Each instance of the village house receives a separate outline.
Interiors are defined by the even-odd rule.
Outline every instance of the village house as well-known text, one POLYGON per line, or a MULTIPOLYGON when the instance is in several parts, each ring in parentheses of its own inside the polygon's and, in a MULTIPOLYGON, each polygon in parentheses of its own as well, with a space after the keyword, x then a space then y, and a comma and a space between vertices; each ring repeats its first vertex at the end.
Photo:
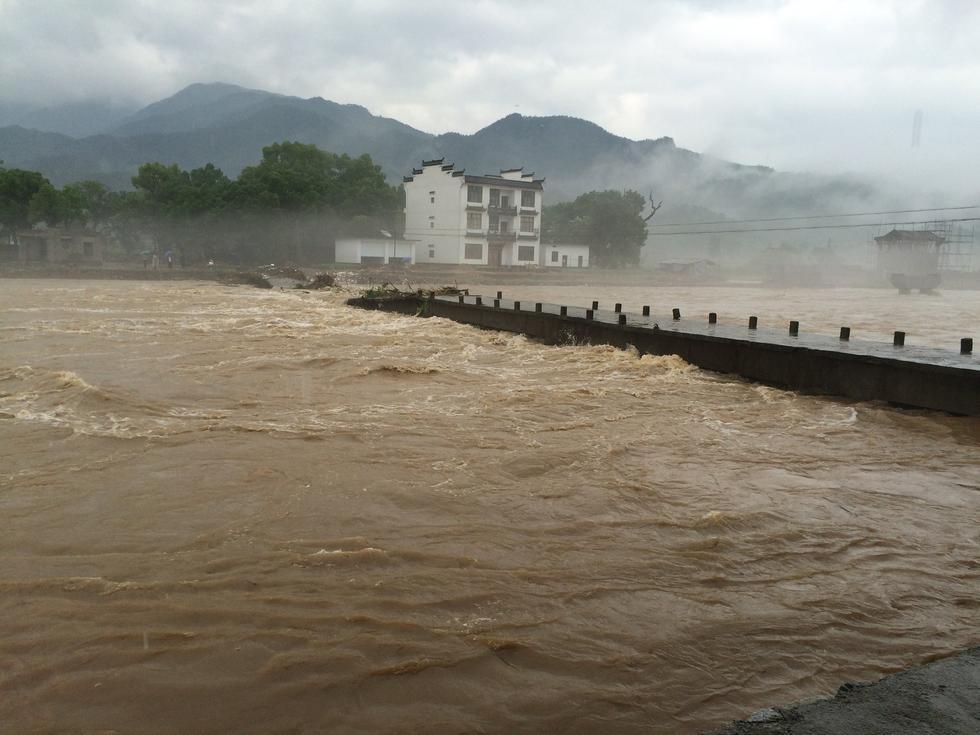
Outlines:
POLYGON ((908 293, 912 290, 930 291, 938 286, 941 280, 939 269, 941 252, 946 237, 931 231, 923 230, 918 231, 893 229, 886 234, 874 238, 877 246, 877 266, 880 273, 888 278, 891 283, 903 293, 908 293))
POLYGON ((338 238, 335 243, 335 262, 342 263, 385 264, 393 263, 402 264, 410 264, 414 262, 414 243, 392 237, 384 239, 380 238, 338 238))
POLYGON ((542 244, 540 248, 541 252, 541 265, 545 267, 578 268, 589 268, 590 246, 579 244, 542 244))
POLYGON ((405 217, 405 239, 414 242, 414 263, 487 265, 492 266, 534 266, 539 263, 541 211, 544 179, 535 179, 533 173, 524 173, 522 168, 502 170, 500 174, 468 175, 439 159, 423 161, 422 167, 403 179, 406 194, 405 217))
POLYGON ((44 263, 101 264, 103 260, 103 238, 95 231, 59 228, 42 228, 17 232, 18 254, 18 261, 25 263, 44 263))

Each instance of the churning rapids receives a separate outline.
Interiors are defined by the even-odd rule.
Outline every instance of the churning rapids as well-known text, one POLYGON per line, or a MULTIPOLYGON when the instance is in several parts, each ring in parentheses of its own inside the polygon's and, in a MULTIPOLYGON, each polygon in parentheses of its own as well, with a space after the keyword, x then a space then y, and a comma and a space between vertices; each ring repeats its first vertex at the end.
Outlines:
MULTIPOLYGON (((769 704, 832 692, 841 680, 869 679, 976 642, 980 620, 980 420, 795 394, 704 372, 671 357, 651 357, 595 346, 554 347, 436 319, 417 319, 346 308, 341 294, 272 292, 207 284, 0 281, 0 729, 5 731, 240 732, 697 732, 769 704)), ((980 307, 977 294, 956 294, 938 311, 950 337, 968 336, 980 307)), ((791 318, 813 321, 832 304, 832 292, 794 291, 791 318)), ((722 306, 738 289, 699 289, 695 298, 722 306)), ((885 334, 904 325, 872 321, 864 327, 885 334)), ((571 303, 585 304, 597 294, 582 290, 571 303)))

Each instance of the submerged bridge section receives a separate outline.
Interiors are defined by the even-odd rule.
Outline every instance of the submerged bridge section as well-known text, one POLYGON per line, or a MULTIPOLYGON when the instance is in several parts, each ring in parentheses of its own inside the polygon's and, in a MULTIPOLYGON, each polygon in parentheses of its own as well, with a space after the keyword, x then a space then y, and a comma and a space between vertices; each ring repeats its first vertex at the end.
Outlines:
POLYGON ((790 322, 785 332, 758 328, 757 318, 751 316, 744 326, 718 323, 715 313, 696 319, 684 317, 677 308, 670 314, 652 314, 646 306, 642 314, 624 313, 617 303, 613 309, 600 309, 596 301, 591 308, 504 299, 499 291, 496 299, 469 295, 380 299, 352 298, 348 305, 415 315, 441 317, 483 328, 521 333, 551 344, 576 343, 607 344, 622 348, 633 346, 641 353, 661 355, 674 354, 703 369, 739 375, 749 380, 806 393, 840 396, 858 400, 879 400, 903 406, 938 410, 960 415, 980 415, 980 362, 972 351, 972 339, 962 340, 957 351, 904 345, 904 333, 896 331, 893 344, 851 340, 848 327, 842 327, 839 338, 799 332, 798 322, 790 322))

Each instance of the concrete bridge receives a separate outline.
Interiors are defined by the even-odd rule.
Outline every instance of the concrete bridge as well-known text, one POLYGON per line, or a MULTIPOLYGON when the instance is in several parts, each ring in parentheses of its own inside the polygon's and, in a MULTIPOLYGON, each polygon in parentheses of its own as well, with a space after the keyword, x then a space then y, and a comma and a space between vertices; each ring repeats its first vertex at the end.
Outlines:
POLYGON ((495 298, 470 295, 374 299, 356 298, 347 301, 351 306, 424 316, 442 317, 483 328, 521 333, 550 344, 575 343, 607 344, 622 348, 633 346, 641 353, 662 355, 674 354, 703 369, 736 375, 765 384, 807 393, 840 396, 857 400, 878 400, 902 406, 937 410, 960 415, 980 415, 980 361, 973 355, 971 338, 948 350, 904 345, 904 332, 895 332, 893 344, 850 340, 849 329, 843 326, 838 337, 800 332, 798 322, 790 322, 784 331, 758 328, 758 320, 751 316, 743 326, 718 323, 714 313, 693 318, 675 309, 669 314, 654 314, 645 306, 642 314, 623 313, 619 304, 603 309, 594 301, 590 308, 504 299, 499 291, 495 298))

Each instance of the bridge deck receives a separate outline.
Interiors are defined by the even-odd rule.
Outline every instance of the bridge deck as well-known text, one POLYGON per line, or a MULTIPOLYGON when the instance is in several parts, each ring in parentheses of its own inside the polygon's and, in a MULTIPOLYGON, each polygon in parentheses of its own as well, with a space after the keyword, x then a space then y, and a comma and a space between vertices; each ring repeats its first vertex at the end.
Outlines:
MULTIPOLYGON (((924 365, 957 368, 975 371, 980 378, 980 360, 975 353, 961 354, 958 348, 949 350, 907 344, 903 346, 857 339, 843 340, 831 336, 808 332, 803 328, 797 336, 789 335, 788 326, 780 331, 763 327, 748 329, 747 322, 741 326, 728 323, 709 324, 706 316, 695 318, 683 316, 677 321, 668 313, 645 315, 624 312, 627 327, 653 330, 655 324, 661 330, 685 336, 724 340, 824 351, 883 360, 920 363, 924 365)), ((593 320, 600 323, 618 327, 620 313, 610 309, 594 309, 593 320)), ((585 320, 587 307, 568 305, 567 317, 585 320)), ((556 316, 560 314, 561 305, 542 302, 541 313, 556 316)), ((514 311, 515 300, 500 298, 499 309, 503 311, 514 311)), ((520 312, 535 313, 535 302, 521 300, 520 312)), ((438 301, 460 304, 458 296, 437 296, 438 301)), ((476 295, 464 296, 464 304, 476 305, 476 295)), ((481 296, 484 307, 492 307, 495 299, 481 296)))

